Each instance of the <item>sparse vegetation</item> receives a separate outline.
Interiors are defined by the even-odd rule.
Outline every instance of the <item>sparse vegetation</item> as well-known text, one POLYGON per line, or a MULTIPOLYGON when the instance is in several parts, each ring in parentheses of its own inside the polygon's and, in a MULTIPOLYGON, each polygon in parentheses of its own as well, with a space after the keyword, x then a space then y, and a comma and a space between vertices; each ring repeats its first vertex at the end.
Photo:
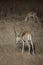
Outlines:
MULTIPOLYGON (((42 11, 43 13, 43 6, 41 5, 43 5, 40 1, 39 3, 33 2, 26 2, 22 1, 24 2, 20 1, 22 2, 18 1, 4 1, 2 2, 1 0, 0 5, 0 65, 43 65, 43 15, 41 19, 39 16, 40 22, 38 23, 37 21, 37 23, 33 21, 29 21, 31 22, 27 21, 25 22, 24 20, 27 13, 33 10, 33 8, 35 12, 40 11, 42 11), (21 49, 20 49, 22 45, 18 45, 18 47, 15 43, 15 34, 14 30, 16 30, 18 34, 19 30, 21 32, 28 31, 32 33, 32 37, 35 49, 35 55, 28 55, 28 53, 26 52, 22 53, 24 54, 21 53, 21 49)), ((25 52, 26 50, 27 52, 28 47, 25 47, 25 52)))

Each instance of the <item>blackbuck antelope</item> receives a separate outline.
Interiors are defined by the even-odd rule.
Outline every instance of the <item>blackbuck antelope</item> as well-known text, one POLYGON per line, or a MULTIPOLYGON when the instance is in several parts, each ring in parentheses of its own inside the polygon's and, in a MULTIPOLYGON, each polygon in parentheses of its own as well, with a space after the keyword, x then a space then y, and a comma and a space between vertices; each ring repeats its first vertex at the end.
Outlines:
POLYGON ((23 32, 21 36, 17 35, 16 38, 16 44, 18 44, 21 40, 23 44, 22 50, 22 54, 24 50, 24 44, 26 43, 27 46, 28 44, 29 52, 30 55, 30 50, 32 45, 33 54, 34 52, 33 44, 32 40, 32 36, 30 32, 24 32, 24 34, 23 32))
POLYGON ((28 13, 25 18, 25 21, 27 21, 29 17, 29 21, 33 21, 31 20, 39 22, 39 20, 36 12, 32 12, 32 11, 28 13))

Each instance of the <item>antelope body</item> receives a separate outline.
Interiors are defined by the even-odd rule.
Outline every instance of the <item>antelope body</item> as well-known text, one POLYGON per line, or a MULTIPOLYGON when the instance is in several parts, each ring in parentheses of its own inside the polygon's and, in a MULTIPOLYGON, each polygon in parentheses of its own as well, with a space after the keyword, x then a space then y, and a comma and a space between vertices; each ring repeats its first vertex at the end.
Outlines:
POLYGON ((26 45, 28 45, 29 49, 29 53, 30 55, 30 50, 32 45, 33 54, 34 52, 32 39, 32 36, 30 32, 24 32, 24 34, 23 32, 21 36, 17 36, 16 39, 16 44, 20 42, 21 40, 23 44, 22 50, 22 54, 24 50, 24 45, 26 41, 26 45))
POLYGON ((25 21, 27 21, 29 17, 29 21, 31 21, 33 18, 33 21, 37 20, 38 23, 39 21, 39 20, 37 16, 37 13, 36 12, 32 12, 32 11, 28 13, 25 18, 25 21))

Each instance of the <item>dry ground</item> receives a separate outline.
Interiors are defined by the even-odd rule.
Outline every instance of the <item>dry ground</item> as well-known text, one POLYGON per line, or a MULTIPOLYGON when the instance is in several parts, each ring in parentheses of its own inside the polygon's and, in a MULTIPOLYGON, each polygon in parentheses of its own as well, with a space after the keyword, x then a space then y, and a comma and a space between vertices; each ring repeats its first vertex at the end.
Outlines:
POLYGON ((29 22, 19 21, 11 20, 13 21, 9 20, 1 20, 0 23, 0 65, 43 65, 43 28, 42 28, 40 23, 29 22), (33 40, 34 45, 35 43, 35 50, 36 54, 34 55, 29 55, 28 52, 24 52, 23 55, 20 49, 18 49, 17 45, 15 43, 15 29, 18 34, 19 30, 21 32, 25 31, 29 31, 32 32, 33 40))
POLYGON ((39 55, 29 55, 29 54, 24 52, 22 55, 21 51, 18 50, 16 46, 16 48, 12 45, 2 45, 4 46, 0 46, 0 65, 43 65, 43 56, 39 55))

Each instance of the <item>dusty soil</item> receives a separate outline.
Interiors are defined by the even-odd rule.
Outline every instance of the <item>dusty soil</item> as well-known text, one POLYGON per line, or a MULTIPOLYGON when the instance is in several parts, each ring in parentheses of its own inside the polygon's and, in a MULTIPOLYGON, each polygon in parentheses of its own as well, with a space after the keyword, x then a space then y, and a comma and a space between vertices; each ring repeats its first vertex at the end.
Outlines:
POLYGON ((29 54, 25 52, 22 54, 21 51, 18 50, 17 47, 15 49, 14 45, 5 45, 1 46, 0 44, 0 65, 43 65, 43 56, 39 55, 29 55, 29 54))
POLYGON ((9 20, 1 20, 0 23, 0 65, 43 65, 43 28, 42 28, 40 23, 37 23, 33 22, 35 23, 31 22, 19 21, 11 20, 13 21, 9 20), (16 30, 17 34, 20 32, 26 31, 30 31, 32 34, 33 38, 33 42, 35 45, 35 53, 36 51, 35 55, 29 55, 28 52, 25 52, 22 54, 21 50, 18 48, 15 42, 15 32, 16 30), (37 53, 37 54, 36 55, 36 53, 37 53))

